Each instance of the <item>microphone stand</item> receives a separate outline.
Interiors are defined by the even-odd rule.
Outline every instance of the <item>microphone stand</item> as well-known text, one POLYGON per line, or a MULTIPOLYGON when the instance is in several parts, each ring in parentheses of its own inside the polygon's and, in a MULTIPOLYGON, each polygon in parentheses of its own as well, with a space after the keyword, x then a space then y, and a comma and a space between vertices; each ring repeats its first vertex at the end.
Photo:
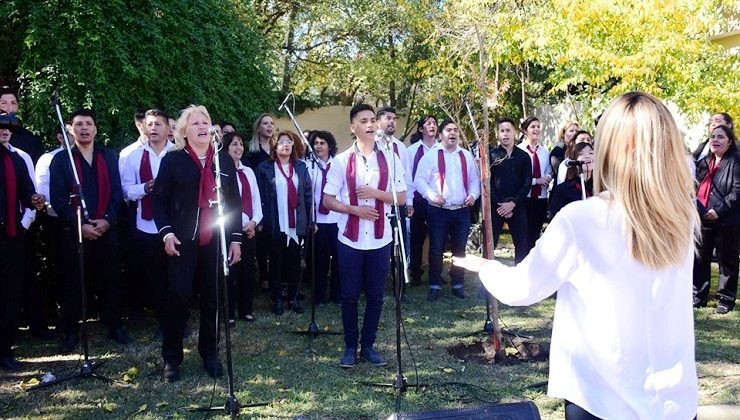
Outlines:
POLYGON ((393 251, 391 261, 391 272, 394 285, 395 315, 396 345, 396 361, 397 367, 395 380, 392 384, 384 383, 362 382, 363 385, 386 388, 395 388, 396 394, 395 412, 397 416, 400 411, 401 395, 409 388, 426 388, 428 384, 408 384, 407 379, 403 373, 401 349, 401 338, 402 316, 401 308, 402 282, 409 284, 408 265, 405 252, 404 240, 400 225, 400 207, 395 186, 396 181, 395 177, 396 171, 395 163, 397 158, 389 146, 389 138, 383 135, 383 143, 388 154, 393 157, 391 161, 391 170, 393 175, 390 179, 391 189, 393 198, 392 211, 386 215, 390 222, 393 233, 393 251))
MULTIPOLYGON (((313 353, 312 344, 313 339, 320 335, 343 335, 342 331, 321 331, 316 320, 316 290, 315 267, 315 249, 316 245, 315 238, 316 228, 314 227, 316 218, 315 213, 314 192, 316 188, 316 176, 312 181, 312 187, 310 203, 311 210, 309 213, 308 227, 309 231, 308 236, 311 247, 310 257, 311 303, 311 319, 307 329, 308 330, 290 331, 290 333, 302 335, 306 335, 308 338, 306 353, 313 353)), ((317 164, 323 171, 323 164, 318 161, 314 152, 310 144, 304 135, 300 126, 291 109, 285 105, 289 98, 294 96, 290 92, 277 110, 285 110, 296 128, 307 150, 306 157, 311 163, 312 167, 312 173, 315 173, 317 164)), ((303 276, 299 276, 299 281, 302 280, 303 276)), ((295 302, 297 297, 293 296, 295 302)))
POLYGON ((75 184, 74 191, 70 193, 70 203, 77 201, 76 210, 77 241, 81 303, 81 314, 82 318, 81 327, 83 360, 79 371, 70 375, 39 384, 25 389, 28 392, 38 390, 79 378, 92 378, 111 383, 118 383, 118 382, 95 372, 104 362, 91 361, 89 357, 89 344, 87 324, 87 297, 85 277, 85 263, 82 230, 82 221, 89 221, 89 214, 80 179, 71 150, 72 144, 68 136, 59 105, 57 89, 52 94, 51 101, 65 142, 66 150, 75 184))
MULTIPOLYGON (((226 242, 223 190, 221 179, 221 169, 219 153, 223 146, 220 139, 216 133, 211 133, 213 137, 212 141, 214 150, 215 180, 215 184, 216 200, 210 200, 210 206, 217 208, 218 219, 217 220, 219 239, 219 243, 217 250, 221 256, 223 283, 223 296, 222 300, 223 314, 228 317, 229 312, 228 285, 229 268, 228 253, 226 242)), ((241 410, 241 408, 263 406, 269 405, 266 403, 254 403, 241 405, 236 398, 234 388, 234 379, 230 330, 228 325, 224 328, 225 334, 227 371, 228 385, 228 396, 223 406, 209 407, 200 407, 195 409, 195 411, 223 411, 229 414, 232 419, 235 419, 241 410)), ((217 309, 216 319, 217 329, 220 325, 218 311, 217 309)), ((219 289, 219 276, 217 272, 217 296, 219 289)))
POLYGON ((580 181, 582 196, 582 200, 586 200, 587 197, 585 185, 585 177, 582 164, 578 165, 576 166, 578 166, 578 170, 580 181))

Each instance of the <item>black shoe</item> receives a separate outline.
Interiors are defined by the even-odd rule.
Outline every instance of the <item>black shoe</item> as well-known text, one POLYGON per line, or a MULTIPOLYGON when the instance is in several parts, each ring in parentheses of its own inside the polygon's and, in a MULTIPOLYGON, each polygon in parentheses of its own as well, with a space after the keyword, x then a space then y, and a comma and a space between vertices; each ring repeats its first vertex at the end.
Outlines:
POLYGON ((154 333, 152 337, 154 341, 161 341, 163 338, 163 330, 162 326, 158 326, 154 333))
POLYGON ((203 366, 207 374, 212 378, 217 378, 223 376, 223 367, 221 363, 217 358, 213 357, 214 358, 203 359, 203 366))
POLYGON ((296 300, 296 301, 292 303, 291 308, 292 311, 296 313, 300 314, 304 313, 304 310, 302 306, 299 301, 296 300))
POLYGON ((56 334, 51 330, 48 329, 48 327, 40 327, 36 328, 30 328, 29 330, 30 334, 39 339, 44 340, 50 340, 56 338, 56 334))
POLYGON ((113 340, 119 344, 127 344, 131 341, 121 326, 117 327, 113 327, 109 329, 108 338, 113 340))
POLYGON ((357 353, 356 349, 346 348, 343 357, 341 358, 339 363, 340 367, 345 368, 351 368, 355 366, 357 362, 357 353))
POLYGON ((283 303, 282 300, 277 300, 273 302, 272 312, 276 315, 283 315, 284 311, 283 303))
POLYGON ((62 354, 68 354, 74 351, 77 347, 79 342, 79 338, 77 334, 69 334, 65 335, 60 344, 58 351, 62 354))
POLYGON ((465 299, 465 295, 464 290, 463 288, 454 288, 456 289, 452 289, 451 294, 456 297, 460 299, 465 299))
POLYGON ((430 289, 427 299, 429 302, 437 301, 440 295, 440 290, 438 289, 430 289))
POLYGON ((252 314, 248 314, 243 316, 242 315, 242 320, 243 320, 247 322, 254 322, 256 319, 254 315, 252 314))
POLYGON ((387 362, 382 356, 371 347, 369 348, 363 348, 360 353, 360 357, 375 366, 386 366, 387 362))
POLYGON ((236 319, 231 319, 231 317, 228 321, 228 323, 229 327, 233 328, 236 327, 236 319))
POLYGON ((720 302, 717 307, 715 312, 718 314, 726 314, 734 309, 733 306, 725 302, 720 302))
POLYGON ((3 370, 12 371, 17 371, 23 367, 23 363, 10 356, 0 358, 0 366, 3 370))
POLYGON ((166 381, 171 383, 176 381, 180 379, 179 369, 179 365, 175 363, 166 363, 164 368, 163 375, 166 381))
POLYGON ((702 308, 707 306, 707 301, 705 300, 703 300, 697 297, 694 297, 693 300, 693 307, 696 308, 702 308))

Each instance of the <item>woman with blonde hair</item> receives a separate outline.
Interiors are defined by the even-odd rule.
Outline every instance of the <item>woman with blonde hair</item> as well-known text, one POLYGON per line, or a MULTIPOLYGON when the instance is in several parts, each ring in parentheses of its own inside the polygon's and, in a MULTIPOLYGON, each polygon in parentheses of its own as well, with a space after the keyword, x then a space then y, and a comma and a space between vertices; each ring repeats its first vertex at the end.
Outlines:
POLYGON ((217 227, 217 210, 211 204, 216 198, 216 164, 215 159, 219 159, 224 201, 229 263, 233 264, 240 260, 242 235, 239 215, 241 204, 236 182, 236 167, 227 156, 217 153, 212 145, 209 132, 212 122, 207 109, 202 106, 191 105, 180 113, 175 132, 175 150, 168 152, 162 159, 152 194, 153 217, 167 254, 167 294, 164 310, 162 355, 165 363, 164 376, 169 383, 179 380, 179 367, 183 360, 183 339, 189 304, 195 284, 199 287, 200 305, 199 351, 205 370, 210 377, 219 377, 224 370, 218 358, 217 307, 219 288, 217 281, 219 233, 217 227))
POLYGON ((698 388, 695 364, 691 277, 695 240, 699 223, 692 177, 686 164, 681 135, 668 109, 656 98, 645 93, 631 92, 613 100, 597 126, 594 178, 594 198, 570 204, 559 212, 526 259, 514 267, 472 256, 455 260, 455 264, 480 273, 481 281, 492 294, 508 305, 530 305, 557 292, 550 358, 549 396, 565 399, 565 418, 631 418, 649 419, 664 418, 691 419, 697 414, 698 388))
POLYGON ((557 179, 559 174, 560 166, 566 156, 568 149, 580 128, 580 124, 574 120, 568 120, 563 124, 561 125, 558 131, 558 142, 550 153, 550 162, 553 169, 553 178, 557 179))

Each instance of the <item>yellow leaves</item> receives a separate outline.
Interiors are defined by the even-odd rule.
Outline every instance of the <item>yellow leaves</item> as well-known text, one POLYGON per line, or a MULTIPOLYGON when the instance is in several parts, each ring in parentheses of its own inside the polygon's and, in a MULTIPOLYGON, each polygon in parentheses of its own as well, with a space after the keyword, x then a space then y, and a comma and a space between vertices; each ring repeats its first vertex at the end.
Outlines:
POLYGON ((142 404, 134 414, 139 414, 143 413, 148 409, 148 405, 146 404, 142 404))
POLYGON ((106 412, 111 413, 112 413, 119 408, 118 404, 111 402, 107 402, 105 403, 101 403, 100 402, 99 407, 103 408, 106 412))
POLYGON ((27 389, 31 387, 36 386, 40 384, 40 382, 37 378, 33 377, 23 381, 19 384, 19 387, 25 391, 27 389))
POLYGON ((132 382, 134 378, 138 375, 138 368, 134 367, 130 367, 124 374, 122 380, 127 383, 128 383, 132 382))

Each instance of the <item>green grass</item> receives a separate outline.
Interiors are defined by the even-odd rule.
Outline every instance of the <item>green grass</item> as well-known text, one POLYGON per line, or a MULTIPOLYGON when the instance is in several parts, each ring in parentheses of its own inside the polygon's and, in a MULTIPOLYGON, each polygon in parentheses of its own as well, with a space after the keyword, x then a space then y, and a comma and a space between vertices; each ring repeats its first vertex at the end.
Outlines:
MULTIPOLYGON (((277 318, 269 313, 266 295, 258 295, 255 323, 239 322, 233 333, 235 387, 240 403, 269 402, 268 406, 244 409, 243 414, 255 418, 289 418, 344 419, 385 418, 395 411, 395 397, 392 390, 367 387, 360 382, 393 382, 396 372, 394 313, 393 299, 389 289, 387 294, 376 347, 390 362, 386 368, 376 368, 363 363, 350 370, 343 370, 337 366, 343 350, 343 336, 325 335, 312 340, 312 353, 307 353, 308 338, 287 332, 307 329, 310 314, 287 314, 277 318)), ((203 371, 197 351, 197 332, 185 341, 186 353, 179 382, 168 384, 161 379, 160 343, 150 339, 154 326, 150 321, 127 327, 135 342, 127 346, 118 346, 105 338, 105 329, 98 323, 91 323, 91 356, 107 362, 97 372, 119 380, 132 368, 138 370, 127 383, 110 385, 93 379, 74 381, 57 387, 30 393, 23 392, 20 383, 50 371, 59 376, 74 370, 78 356, 55 356, 57 342, 44 343, 21 334, 17 354, 29 366, 21 372, 0 376, 0 418, 84 419, 113 418, 204 418, 203 414, 186 411, 188 406, 210 404, 214 383, 203 371)), ((401 411, 410 412, 473 406, 491 402, 510 402, 528 399, 536 403, 543 418, 563 418, 562 402, 545 396, 548 362, 484 365, 459 361, 447 353, 447 347, 476 340, 464 335, 482 328, 485 317, 484 301, 478 297, 478 281, 471 275, 466 281, 467 299, 463 301, 450 297, 448 284, 439 302, 427 303, 425 287, 409 288, 411 302, 403 307, 405 331, 415 362, 414 366, 408 346, 403 345, 403 368, 410 384, 421 382, 430 385, 423 391, 409 390, 402 397, 401 411)), ((701 404, 738 404, 740 365, 740 324, 737 310, 725 316, 714 315, 714 307, 696 311, 697 356, 701 391, 701 404)), ((555 300, 547 299, 536 305, 525 308, 502 307, 501 318, 511 330, 536 337, 541 344, 548 345, 555 300)), ((317 309, 317 321, 322 329, 342 331, 339 305, 328 305, 317 309)), ((223 405, 227 392, 225 377, 217 382, 213 404, 223 405)), ((197 317, 191 312, 191 325, 195 326, 197 317)))

